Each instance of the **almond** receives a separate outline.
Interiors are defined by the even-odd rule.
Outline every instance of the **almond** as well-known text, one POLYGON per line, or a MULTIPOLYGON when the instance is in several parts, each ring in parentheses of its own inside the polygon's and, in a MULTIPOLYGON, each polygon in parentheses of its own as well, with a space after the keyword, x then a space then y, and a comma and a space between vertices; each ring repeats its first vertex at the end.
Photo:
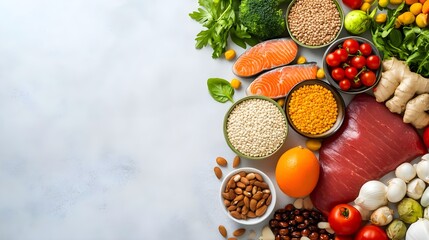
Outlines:
POLYGON ((237 238, 233 237, 231 237, 226 240, 237 240, 237 238))
POLYGON ((268 184, 264 182, 256 181, 255 180, 254 185, 263 189, 265 189, 269 188, 268 184))
POLYGON ((242 215, 237 211, 231 211, 230 213, 232 217, 236 218, 237 219, 242 219, 242 215))
POLYGON ((256 206, 257 209, 261 207, 265 204, 265 199, 261 199, 260 202, 259 200, 256 206))
POLYGON ((238 228, 240 229, 237 229, 233 232, 233 236, 238 237, 242 236, 245 232, 247 230, 243 228, 238 228))
POLYGON ((243 190, 240 188, 235 188, 234 191, 237 195, 239 195, 243 193, 243 190))
POLYGON ((240 181, 242 183, 246 185, 246 186, 249 185, 250 182, 249 181, 247 178, 241 178, 240 181))
POLYGON ((233 162, 233 168, 235 168, 239 166, 240 165, 240 161, 241 161, 239 156, 235 156, 233 162))
POLYGON ((217 164, 223 167, 227 166, 227 160, 225 158, 221 157, 217 157, 216 160, 217 164))
POLYGON ((220 225, 219 224, 218 229, 221 235, 225 238, 227 237, 227 232, 226 228, 222 225, 220 225))
POLYGON ((271 195, 267 198, 266 203, 267 206, 271 204, 272 199, 272 195, 270 194, 271 195))
POLYGON ((247 197, 246 196, 243 200, 245 206, 248 208, 250 207, 250 199, 247 197))
POLYGON ((248 218, 255 218, 256 217, 255 212, 251 211, 248 211, 246 215, 248 218))
POLYGON ((249 207, 251 211, 255 211, 256 210, 257 200, 253 199, 251 199, 249 205, 249 207))
POLYGON ((259 217, 263 215, 266 211, 268 207, 266 206, 268 205, 264 205, 260 207, 261 208, 256 209, 255 214, 258 218, 259 217))
POLYGON ((256 173, 255 174, 255 178, 259 181, 263 182, 263 178, 260 174, 256 173))
POLYGON ((222 178, 222 170, 220 168, 216 166, 215 168, 214 166, 214 172, 217 178, 220 179, 222 178))
POLYGON ((230 201, 225 199, 224 201, 224 205, 227 207, 228 207, 232 204, 231 203, 230 201))
POLYGON ((246 177, 248 180, 252 180, 255 179, 256 175, 255 177, 255 173, 248 173, 246 176, 246 177))
POLYGON ((241 182, 237 182, 236 185, 238 188, 245 189, 246 187, 246 185, 245 184, 241 182))
POLYGON ((261 191, 257 191, 253 196, 252 198, 258 201, 262 199, 263 193, 261 191))

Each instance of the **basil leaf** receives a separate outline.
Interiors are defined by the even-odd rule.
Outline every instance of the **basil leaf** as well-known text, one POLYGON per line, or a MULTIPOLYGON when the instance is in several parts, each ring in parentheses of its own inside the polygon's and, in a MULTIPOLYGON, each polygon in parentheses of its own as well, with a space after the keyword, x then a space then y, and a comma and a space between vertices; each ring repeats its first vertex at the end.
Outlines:
POLYGON ((231 85, 227 80, 219 78, 210 78, 207 80, 207 84, 209 92, 213 99, 219 102, 224 103, 228 101, 234 102, 233 100, 234 90, 231 85))

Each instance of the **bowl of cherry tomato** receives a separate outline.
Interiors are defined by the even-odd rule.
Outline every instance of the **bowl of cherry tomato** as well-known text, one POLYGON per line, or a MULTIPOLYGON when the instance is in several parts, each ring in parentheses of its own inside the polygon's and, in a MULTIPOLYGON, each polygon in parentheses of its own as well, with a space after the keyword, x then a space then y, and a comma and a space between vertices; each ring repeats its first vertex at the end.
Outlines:
POLYGON ((382 68, 381 65, 382 58, 379 51, 372 42, 364 38, 356 36, 352 36, 339 39, 332 43, 325 52, 323 58, 323 67, 328 81, 332 85, 340 91, 340 92, 348 94, 357 94, 365 92, 373 88, 379 81, 381 77, 382 68))

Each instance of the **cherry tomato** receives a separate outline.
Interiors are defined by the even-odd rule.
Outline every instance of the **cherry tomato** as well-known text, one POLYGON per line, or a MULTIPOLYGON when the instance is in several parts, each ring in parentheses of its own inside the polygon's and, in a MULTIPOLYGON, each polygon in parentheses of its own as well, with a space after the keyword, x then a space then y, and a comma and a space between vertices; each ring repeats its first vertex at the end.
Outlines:
POLYGON ((359 231, 356 235, 355 238, 355 240, 388 240, 388 236, 387 235, 383 229, 374 225, 367 225, 362 228, 359 231))
POLYGON ((373 55, 369 56, 366 60, 366 66, 371 69, 373 70, 377 70, 380 66, 381 62, 379 57, 376 55, 373 55))
POLYGON ((361 56, 354 56, 351 60, 351 65, 357 68, 358 69, 362 69, 365 65, 366 67, 366 58, 364 56, 360 55, 361 56))
POLYGON ((342 0, 343 4, 352 9, 359 9, 363 3, 363 1, 361 0, 342 0))
POLYGON ((371 86, 375 83, 376 79, 376 76, 374 72, 370 70, 368 70, 363 72, 362 72, 359 77, 359 78, 364 86, 371 86))
POLYGON ((331 210, 329 214, 328 219, 329 224, 336 234, 343 235, 350 235, 354 233, 359 229, 361 225, 362 219, 360 212, 354 207, 348 204, 338 204, 331 210))
POLYGON ((358 73, 358 70, 354 67, 347 67, 345 70, 345 74, 346 78, 351 80, 355 78, 358 73))
POLYGON ((339 81, 340 81, 345 78, 345 74, 344 70, 340 67, 338 67, 334 68, 331 72, 331 76, 334 80, 339 81))
POLYGON ((359 88, 362 86, 362 81, 358 78, 356 79, 350 80, 351 82, 351 88, 356 88, 354 89, 359 88))
POLYGON ((344 79, 340 81, 339 84, 340 89, 344 91, 348 91, 350 89, 351 85, 350 80, 346 79, 344 79))
POLYGON ((336 55, 340 58, 341 62, 346 62, 348 58, 348 54, 347 50, 343 48, 340 48, 334 51, 335 56, 336 55))
POLYGON ((361 45, 360 43, 359 50, 362 54, 364 56, 369 56, 372 52, 372 48, 370 44, 366 43, 362 43, 361 45))
POLYGON ((341 61, 339 57, 340 56, 338 56, 333 53, 329 53, 326 57, 326 59, 325 59, 327 64, 332 67, 336 67, 336 66, 340 65, 341 61))
POLYGON ((425 128, 423 134, 423 139, 425 144, 429 149, 429 126, 425 128))
POLYGON ((358 52, 359 48, 359 44, 355 39, 349 38, 344 41, 342 46, 347 50, 349 54, 356 54, 358 52))

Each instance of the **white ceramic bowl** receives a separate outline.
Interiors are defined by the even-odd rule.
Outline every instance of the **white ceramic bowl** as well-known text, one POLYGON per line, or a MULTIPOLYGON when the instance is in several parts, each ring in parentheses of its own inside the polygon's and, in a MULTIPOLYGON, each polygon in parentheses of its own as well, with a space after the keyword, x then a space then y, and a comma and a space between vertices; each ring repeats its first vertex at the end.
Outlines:
POLYGON ((226 175, 223 180, 221 184, 219 195, 220 203, 223 210, 228 217, 234 221, 240 224, 247 225, 254 225, 262 222, 272 215, 270 214, 272 213, 276 204, 276 192, 273 183, 267 175, 261 171, 255 168, 247 167, 236 169, 226 175), (230 178, 242 171, 249 173, 251 172, 260 174, 265 182, 268 184, 272 196, 272 200, 266 211, 262 216, 253 218, 241 219, 237 219, 232 217, 230 213, 224 204, 224 197, 223 199, 222 194, 230 178))

